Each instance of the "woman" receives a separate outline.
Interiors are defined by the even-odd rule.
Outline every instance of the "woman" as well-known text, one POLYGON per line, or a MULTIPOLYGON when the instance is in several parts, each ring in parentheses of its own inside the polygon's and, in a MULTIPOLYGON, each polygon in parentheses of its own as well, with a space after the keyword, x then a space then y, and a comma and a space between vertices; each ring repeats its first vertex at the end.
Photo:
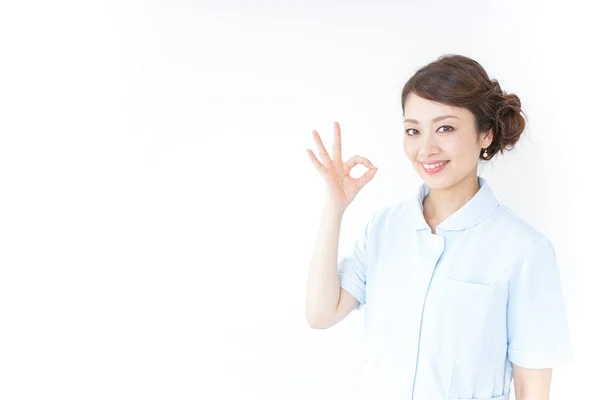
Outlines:
POLYGON ((329 156, 317 132, 312 131, 319 150, 320 160, 308 149, 309 158, 326 183, 327 193, 320 229, 309 271, 306 302, 306 319, 312 328, 328 328, 365 305, 366 352, 365 387, 368 399, 509 399, 513 376, 516 399, 548 399, 553 366, 571 359, 569 336, 554 248, 548 239, 498 202, 486 180, 476 174, 479 161, 490 159, 515 145, 526 126, 517 95, 504 93, 496 80, 491 80, 478 62, 460 55, 446 55, 418 70, 407 82, 401 95, 404 120, 404 152, 423 181, 414 199, 390 206, 375 213, 350 253, 338 258, 339 235, 343 213, 361 189, 375 176, 377 169, 367 158, 355 156, 343 163, 339 125, 334 123, 333 158, 329 156), (370 169, 360 179, 354 179, 348 173, 359 163, 370 169))

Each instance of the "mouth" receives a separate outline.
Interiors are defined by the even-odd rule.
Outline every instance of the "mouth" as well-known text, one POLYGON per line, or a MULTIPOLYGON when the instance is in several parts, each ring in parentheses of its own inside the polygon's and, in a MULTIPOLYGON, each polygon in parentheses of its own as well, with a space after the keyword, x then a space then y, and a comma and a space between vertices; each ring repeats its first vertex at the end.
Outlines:
POLYGON ((430 164, 420 163, 422 166, 425 172, 429 174, 434 174, 439 172, 443 170, 445 166, 451 161, 447 160, 441 162, 430 164))

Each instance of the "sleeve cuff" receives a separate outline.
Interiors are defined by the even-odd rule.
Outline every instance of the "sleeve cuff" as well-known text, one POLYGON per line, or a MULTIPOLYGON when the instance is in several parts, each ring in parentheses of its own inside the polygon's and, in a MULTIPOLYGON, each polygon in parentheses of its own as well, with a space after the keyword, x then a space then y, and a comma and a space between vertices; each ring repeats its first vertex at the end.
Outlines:
POLYGON ((365 289, 362 284, 354 280, 348 276, 342 273, 338 273, 340 282, 340 287, 346 290, 358 300, 359 304, 355 307, 355 311, 361 309, 365 303, 365 289))
POLYGON ((511 362, 523 368, 541 369, 557 367, 569 364, 573 361, 573 357, 571 351, 565 351, 561 353, 549 352, 541 355, 515 350, 509 347, 508 350, 508 357, 511 362))

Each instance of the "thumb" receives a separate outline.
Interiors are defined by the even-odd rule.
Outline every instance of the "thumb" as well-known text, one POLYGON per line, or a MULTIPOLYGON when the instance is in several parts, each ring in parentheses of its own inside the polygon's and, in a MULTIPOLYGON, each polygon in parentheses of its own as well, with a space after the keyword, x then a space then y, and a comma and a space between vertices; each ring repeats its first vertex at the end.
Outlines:
POLYGON ((374 176, 378 170, 375 166, 373 168, 369 170, 360 178, 358 183, 360 188, 364 187, 374 176))

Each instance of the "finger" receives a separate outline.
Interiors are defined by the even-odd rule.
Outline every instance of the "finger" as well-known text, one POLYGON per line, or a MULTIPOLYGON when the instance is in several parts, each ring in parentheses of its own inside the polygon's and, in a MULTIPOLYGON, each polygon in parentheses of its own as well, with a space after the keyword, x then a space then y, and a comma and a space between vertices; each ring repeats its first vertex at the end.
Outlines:
POLYGON ((335 161, 339 161, 342 159, 341 150, 341 135, 339 123, 336 121, 334 121, 334 127, 333 148, 333 160, 335 161))
POLYGON ((321 173, 321 174, 326 173, 326 169, 325 168, 319 161, 312 151, 313 150, 307 149, 307 152, 314 166, 317 170, 317 171, 321 173))
POLYGON ((368 168, 374 168, 374 166, 371 162, 371 161, 364 157, 357 155, 355 155, 349 159, 346 163, 350 169, 360 163, 368 168))
POLYGON ((372 180, 378 170, 376 167, 375 167, 366 172, 362 177, 358 178, 358 184, 359 188, 361 188, 365 186, 368 182, 372 180))
POLYGON ((312 133, 318 149, 319 151, 319 155, 321 156, 321 160, 323 164, 325 167, 329 167, 331 165, 332 161, 317 131, 313 129, 312 133))

